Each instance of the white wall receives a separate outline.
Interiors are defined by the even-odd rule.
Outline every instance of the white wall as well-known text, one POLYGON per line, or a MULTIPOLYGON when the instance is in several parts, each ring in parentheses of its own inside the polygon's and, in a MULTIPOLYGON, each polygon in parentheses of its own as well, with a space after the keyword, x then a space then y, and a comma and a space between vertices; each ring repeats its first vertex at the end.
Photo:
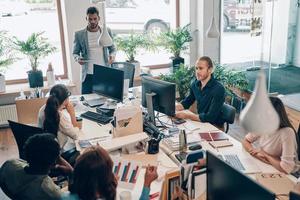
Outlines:
POLYGON ((297 28, 296 35, 295 48, 293 64, 295 66, 300 67, 300 8, 298 8, 298 15, 297 28))
MULTIPOLYGON (((278 64, 285 64, 286 62, 287 43, 288 37, 289 10, 290 6, 290 0, 277 0, 279 1, 274 1, 274 5, 273 26, 271 54, 271 62, 278 64)), ((265 24, 263 32, 264 33, 263 44, 263 61, 269 62, 270 41, 271 27, 272 6, 272 2, 266 2, 266 11, 264 17, 265 21, 264 22, 265 24)))

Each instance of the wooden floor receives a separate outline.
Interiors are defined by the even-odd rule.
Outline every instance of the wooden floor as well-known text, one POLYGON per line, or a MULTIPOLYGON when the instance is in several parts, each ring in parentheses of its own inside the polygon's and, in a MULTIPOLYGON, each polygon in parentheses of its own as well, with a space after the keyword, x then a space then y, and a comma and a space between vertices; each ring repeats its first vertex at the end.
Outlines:
MULTIPOLYGON (((6 160, 14 158, 18 158, 18 149, 13 135, 10 129, 8 128, 6 129, 0 129, 0 166, 2 166, 2 165, 6 160)), ((240 141, 244 138, 245 132, 239 125, 238 119, 237 117, 234 124, 230 125, 229 132, 228 134, 232 136, 236 139, 240 141)), ((2 192, 0 188, 0 200, 9 200, 2 192)))

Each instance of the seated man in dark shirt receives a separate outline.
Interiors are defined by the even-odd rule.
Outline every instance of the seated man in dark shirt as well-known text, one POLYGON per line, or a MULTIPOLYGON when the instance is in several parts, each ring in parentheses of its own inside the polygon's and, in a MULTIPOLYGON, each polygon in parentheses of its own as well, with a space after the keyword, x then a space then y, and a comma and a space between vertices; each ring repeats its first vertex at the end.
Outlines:
POLYGON ((190 119, 195 121, 208 122, 222 129, 224 122, 221 120, 220 115, 222 106, 225 100, 225 90, 224 86, 213 77, 213 65, 211 60, 209 57, 203 56, 197 60, 196 64, 195 69, 196 80, 192 82, 190 89, 190 94, 180 103, 176 105, 176 117, 184 119, 190 119), (197 107, 198 115, 191 112, 186 111, 183 109, 189 109, 190 107, 197 100, 197 107))

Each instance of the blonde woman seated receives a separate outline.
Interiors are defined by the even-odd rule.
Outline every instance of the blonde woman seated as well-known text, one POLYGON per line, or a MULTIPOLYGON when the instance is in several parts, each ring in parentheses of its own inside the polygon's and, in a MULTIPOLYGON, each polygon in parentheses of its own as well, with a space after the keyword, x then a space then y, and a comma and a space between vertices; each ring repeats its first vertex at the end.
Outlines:
POLYGON ((269 135, 257 136, 252 133, 248 133, 245 137, 243 144, 244 148, 253 156, 262 161, 273 166, 278 170, 285 173, 290 173, 296 171, 298 168, 297 164, 298 162, 296 133, 288 119, 287 114, 285 110, 282 102, 279 98, 275 97, 270 97, 271 102, 273 106, 278 114, 280 119, 280 125, 278 130, 273 134, 269 135), (252 144, 257 141, 257 148, 252 144))
POLYGON ((78 139, 78 135, 80 132, 80 124, 76 120, 75 112, 72 103, 70 103, 69 98, 71 94, 64 84, 58 84, 53 86, 50 91, 50 95, 45 105, 40 109, 38 117, 38 126, 44 129, 46 132, 54 134, 57 138, 61 148, 62 156, 64 158, 71 164, 73 165, 75 161, 75 157, 79 155, 75 148, 75 144, 74 140, 78 139), (66 113, 63 112, 63 109, 66 109, 66 113))

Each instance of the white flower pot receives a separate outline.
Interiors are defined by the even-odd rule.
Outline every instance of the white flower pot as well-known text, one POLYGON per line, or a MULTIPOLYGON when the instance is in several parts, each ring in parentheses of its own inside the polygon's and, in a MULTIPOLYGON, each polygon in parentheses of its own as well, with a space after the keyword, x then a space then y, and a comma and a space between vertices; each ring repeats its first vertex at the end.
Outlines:
POLYGON ((6 91, 5 76, 0 74, 0 92, 5 92, 6 91))

